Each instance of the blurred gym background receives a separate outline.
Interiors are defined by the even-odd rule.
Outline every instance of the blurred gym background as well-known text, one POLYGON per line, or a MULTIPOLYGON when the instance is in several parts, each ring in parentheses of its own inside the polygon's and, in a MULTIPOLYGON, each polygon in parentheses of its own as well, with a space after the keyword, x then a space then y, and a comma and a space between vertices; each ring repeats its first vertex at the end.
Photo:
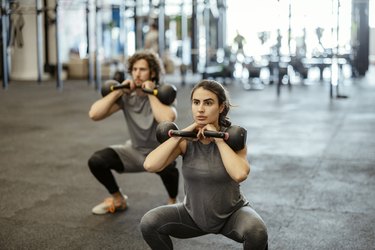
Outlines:
POLYGON ((19 1, 1 0, 1 76, 3 88, 8 88, 8 84, 13 80, 30 81, 56 80, 57 88, 62 89, 64 81, 72 79, 85 79, 96 88, 100 90, 101 81, 112 78, 121 79, 125 77, 124 71, 126 58, 138 49, 144 48, 146 35, 154 23, 158 29, 158 51, 164 62, 167 74, 180 77, 181 84, 185 84, 185 76, 191 74, 203 77, 221 78, 224 83, 236 81, 242 83, 245 89, 262 89, 265 85, 274 83, 283 84, 304 83, 331 77, 331 72, 338 68, 341 78, 359 77, 365 75, 371 63, 375 62, 375 41, 374 0, 318 0, 310 1, 288 0, 241 1, 229 0, 81 0, 25 0, 19 1))
MULTIPOLYGON (((126 212, 108 216, 92 216, 90 211, 100 196, 105 198, 106 192, 92 177, 87 166, 87 159, 99 148, 122 141, 130 135, 121 125, 124 118, 120 113, 103 122, 92 122, 87 115, 90 105, 101 97, 100 88, 107 79, 126 79, 126 59, 137 50, 145 48, 153 26, 158 28, 153 44, 163 61, 166 69, 165 81, 178 87, 177 124, 181 127, 191 123, 190 87, 203 78, 213 78, 226 84, 234 105, 230 115, 232 122, 247 128, 248 157, 251 163, 251 178, 240 184, 242 189, 268 226, 270 249, 322 249, 333 250, 374 249, 375 243, 375 111, 375 0, 115 0, 1 0, 0 77, 0 249, 122 249, 143 250, 147 248, 138 227, 140 218, 151 208, 162 205, 165 200, 165 191, 157 175, 143 173, 117 176, 132 204, 126 212)), ((219 235, 208 235, 187 240, 174 240, 176 249, 193 250, 242 249, 242 245, 219 235)), ((183 181, 179 197, 183 199, 183 181)))

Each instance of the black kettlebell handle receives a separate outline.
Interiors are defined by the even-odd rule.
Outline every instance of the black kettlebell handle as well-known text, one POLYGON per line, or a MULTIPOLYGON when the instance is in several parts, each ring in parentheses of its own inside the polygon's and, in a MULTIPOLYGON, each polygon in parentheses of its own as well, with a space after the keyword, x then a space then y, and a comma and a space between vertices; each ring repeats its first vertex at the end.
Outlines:
POLYGON ((168 136, 171 137, 176 136, 181 137, 196 138, 197 136, 197 132, 193 131, 188 131, 176 130, 172 130, 172 129, 168 131, 168 136))
MULTIPOLYGON (((170 137, 174 136, 185 137, 196 138, 197 136, 197 132, 195 131, 191 131, 173 130, 172 129, 168 131, 169 138, 170 137)), ((229 136, 229 134, 225 132, 220 132, 207 130, 203 132, 203 133, 205 137, 217 138, 221 138, 225 140, 227 140, 229 136)))
MULTIPOLYGON (((143 88, 142 91, 145 93, 153 95, 157 97, 160 101, 161 102, 166 105, 169 105, 173 103, 176 97, 177 93, 177 88, 173 85, 165 84, 153 89, 147 89, 143 88)), ((130 88, 131 87, 127 84, 121 84, 118 82, 114 80, 108 80, 103 86, 101 92, 101 93, 103 97, 107 95, 111 92, 118 89, 130 88)), ((137 86, 137 88, 142 88, 141 86, 137 86)))
MULTIPOLYGON (((213 131, 205 130, 203 135, 207 137, 222 138, 234 151, 238 151, 244 148, 246 144, 247 130, 239 126, 233 125, 223 132, 213 131)), ((157 140, 162 143, 171 137, 175 136, 193 138, 197 138, 197 131, 185 131, 179 130, 176 124, 172 122, 163 122, 158 125, 156 132, 157 140)))

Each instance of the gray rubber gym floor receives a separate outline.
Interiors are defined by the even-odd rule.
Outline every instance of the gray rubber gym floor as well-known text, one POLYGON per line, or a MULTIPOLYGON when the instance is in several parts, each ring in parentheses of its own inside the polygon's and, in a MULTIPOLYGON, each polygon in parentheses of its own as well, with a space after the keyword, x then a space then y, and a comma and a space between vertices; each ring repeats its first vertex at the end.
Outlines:
MULTIPOLYGON (((252 165, 251 175, 242 185, 242 190, 265 221, 268 227, 270 249, 375 249, 375 73, 372 69, 365 78, 347 79, 341 84, 341 94, 349 95, 347 99, 329 98, 329 82, 312 82, 308 85, 293 85, 291 92, 283 85, 280 98, 276 97, 276 85, 267 85, 263 91, 245 91, 240 83, 227 84, 234 105, 238 105, 229 113, 233 123, 245 127, 248 131, 248 157, 252 165)), ((121 188, 129 197, 129 210, 111 215, 93 216, 90 209, 108 195, 97 182, 88 170, 87 160, 93 152, 110 144, 123 142, 128 136, 120 113, 104 121, 92 122, 87 115, 90 106, 100 95, 84 81, 65 81, 63 91, 56 90, 55 81, 47 81, 39 85, 35 82, 11 82, 7 90, 0 90, 0 249, 148 249, 140 234, 138 223, 145 212, 166 202, 167 196, 159 177, 155 174, 143 173, 116 175, 121 188)), ((241 245, 217 234, 192 239, 174 240, 176 249, 242 249, 241 245)), ((191 82, 183 88, 178 79, 170 77, 170 81, 178 86, 178 126, 183 127, 191 122, 189 98, 191 82)), ((183 185, 181 181, 179 199, 183 197, 183 185)))

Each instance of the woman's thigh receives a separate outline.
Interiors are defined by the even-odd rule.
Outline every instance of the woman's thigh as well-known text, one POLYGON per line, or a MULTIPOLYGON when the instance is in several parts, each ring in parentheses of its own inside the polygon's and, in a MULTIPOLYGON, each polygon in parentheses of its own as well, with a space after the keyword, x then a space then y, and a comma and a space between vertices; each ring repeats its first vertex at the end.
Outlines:
POLYGON ((266 244, 268 240, 267 229, 265 224, 263 220, 257 212, 250 206, 244 206, 231 215, 221 231, 221 233, 227 237, 239 242, 247 244, 251 244, 254 248, 251 249, 263 249, 266 244), (259 248, 253 246, 261 246, 259 248))
POLYGON ((141 225, 142 231, 150 229, 155 230, 160 234, 169 235, 176 238, 190 238, 200 236, 206 234, 206 233, 199 229, 186 210, 182 203, 178 203, 180 204, 161 206, 153 209, 146 213, 143 217, 141 221, 141 225))

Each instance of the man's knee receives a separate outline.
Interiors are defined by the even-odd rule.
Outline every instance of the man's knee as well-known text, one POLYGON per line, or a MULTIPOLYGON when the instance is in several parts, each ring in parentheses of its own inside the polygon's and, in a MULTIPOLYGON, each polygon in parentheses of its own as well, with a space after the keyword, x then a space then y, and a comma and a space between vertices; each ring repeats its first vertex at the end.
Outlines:
POLYGON ((91 171, 94 171, 100 169, 103 164, 104 163, 102 158, 98 152, 96 152, 89 158, 88 163, 88 165, 91 171))
POLYGON ((173 162, 166 167, 161 171, 157 173, 158 175, 163 176, 170 176, 178 178, 179 174, 179 172, 176 166, 176 161, 173 162))
POLYGON ((91 171, 99 171, 103 169, 112 169, 118 171, 116 172, 121 172, 125 169, 119 157, 115 151, 111 148, 106 148, 101 150, 97 151, 89 158, 88 163, 89 167, 91 171))

